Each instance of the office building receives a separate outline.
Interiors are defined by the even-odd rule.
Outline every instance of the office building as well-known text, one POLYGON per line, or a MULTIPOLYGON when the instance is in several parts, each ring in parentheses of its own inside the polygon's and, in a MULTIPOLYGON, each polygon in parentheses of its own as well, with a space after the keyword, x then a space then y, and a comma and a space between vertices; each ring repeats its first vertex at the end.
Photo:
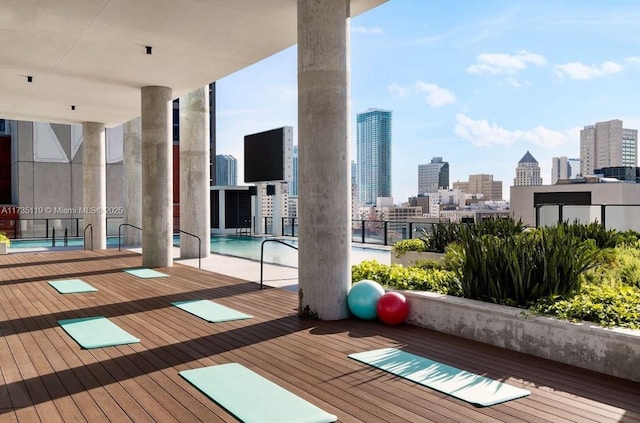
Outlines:
POLYGON ((558 180, 563 179, 570 179, 572 169, 571 168, 567 156, 562 156, 560 157, 552 157, 551 183, 552 184, 556 184, 558 180))
POLYGON ((368 111, 357 115, 357 159, 359 198, 361 204, 371 205, 375 204, 378 197, 391 197, 391 165, 392 115, 391 111, 376 109, 369 109, 368 111))
POLYGON ((514 186, 533 186, 542 185, 542 179, 540 175, 540 170, 539 163, 528 150, 526 153, 518 163, 516 170, 516 176, 514 179, 514 186))
POLYGON ((478 174, 474 175, 469 175, 469 181, 458 181, 453 183, 453 190, 458 189, 464 192, 465 194, 478 197, 480 199, 487 201, 501 201, 503 196, 502 195, 503 185, 502 181, 493 181, 493 174, 478 174))
POLYGON ((635 167, 637 164, 637 151, 638 131, 635 129, 629 129, 623 128, 623 121, 615 119, 586 126, 580 132, 580 146, 581 174, 584 176, 593 174, 595 169, 610 167, 624 167, 628 166, 635 167))
POLYGON ((229 155, 216 155, 216 182, 217 186, 237 186, 237 160, 233 156, 229 155))
POLYGON ((434 193, 441 189, 449 189, 449 163, 443 161, 442 157, 433 157, 430 164, 422 164, 418 166, 418 194, 434 193))

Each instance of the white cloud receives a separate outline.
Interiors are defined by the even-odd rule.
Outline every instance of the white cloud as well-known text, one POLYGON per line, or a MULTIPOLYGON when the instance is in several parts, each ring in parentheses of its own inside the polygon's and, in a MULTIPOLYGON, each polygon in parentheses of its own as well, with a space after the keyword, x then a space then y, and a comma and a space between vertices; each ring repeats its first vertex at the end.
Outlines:
POLYGON ((628 63, 636 64, 640 64, 640 56, 635 56, 633 57, 629 57, 625 59, 628 63))
POLYGON ((427 103, 434 107, 442 106, 447 104, 451 104, 456 102, 456 98, 451 92, 444 88, 438 86, 434 84, 430 84, 419 81, 417 81, 414 85, 417 91, 426 94, 425 101, 426 99, 427 103))
POLYGON ((555 75, 562 77, 566 76, 572 79, 583 80, 587 80, 612 74, 622 71, 625 67, 612 61, 606 61, 599 65, 587 65, 580 62, 572 62, 561 65, 557 65, 555 75))
POLYGON ((509 130, 501 127, 495 124, 491 124, 486 120, 475 120, 459 112, 456 116, 455 134, 462 138, 467 140, 480 147, 499 146, 509 146, 519 142, 525 142, 534 144, 549 149, 570 143, 574 132, 570 130, 562 132, 548 129, 542 126, 539 126, 530 130, 509 130))
POLYGON ((384 30, 380 27, 370 27, 358 26, 354 26, 350 28, 353 33, 359 33, 369 35, 379 35, 384 33, 384 30))
POLYGON ((388 88, 389 92, 400 97, 405 98, 412 94, 420 95, 424 95, 425 100, 431 107, 439 107, 448 104, 452 104, 456 102, 456 97, 452 92, 435 84, 427 83, 421 81, 417 81, 411 86, 403 87, 396 83, 391 84, 388 88))
POLYGON ((477 58, 477 63, 468 67, 466 72, 474 74, 503 74, 514 75, 525 69, 530 65, 540 66, 544 66, 547 62, 544 56, 526 51, 521 49, 516 55, 502 54, 480 54, 477 58))
POLYGON ((396 83, 392 83, 388 88, 388 91, 392 94, 396 95, 403 98, 407 97, 411 92, 412 91, 410 87, 403 87, 396 83))

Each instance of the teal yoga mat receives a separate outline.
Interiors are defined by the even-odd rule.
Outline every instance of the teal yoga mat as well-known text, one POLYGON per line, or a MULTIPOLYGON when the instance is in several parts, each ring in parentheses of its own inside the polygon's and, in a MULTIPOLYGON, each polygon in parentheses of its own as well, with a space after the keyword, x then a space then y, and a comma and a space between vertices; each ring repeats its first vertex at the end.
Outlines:
POLYGON ((462 370, 393 348, 385 348, 360 353, 350 354, 351 358, 436 390, 477 405, 488 406, 530 395, 529 391, 522 389, 462 370))
POLYGON ((88 317, 73 319, 59 320, 58 323, 78 344, 87 349, 97 348, 134 343, 141 342, 136 338, 113 323, 103 316, 88 317))
POLYGON ((48 283, 58 291, 59 293, 64 294, 76 293, 93 292, 98 290, 85 282, 79 279, 70 279, 68 280, 61 280, 49 281, 48 283))
POLYGON ((169 275, 156 271, 152 269, 144 268, 140 268, 136 269, 125 269, 124 271, 140 278, 149 278, 168 277, 169 275))
POLYGON ((191 301, 172 302, 171 304, 181 309, 197 316, 209 322, 222 322, 252 318, 252 316, 245 314, 233 309, 208 300, 189 300, 191 301))
POLYGON ((337 417, 326 412, 238 363, 225 364, 178 372, 181 376, 241 421, 247 423, 327 423, 336 421, 337 417))

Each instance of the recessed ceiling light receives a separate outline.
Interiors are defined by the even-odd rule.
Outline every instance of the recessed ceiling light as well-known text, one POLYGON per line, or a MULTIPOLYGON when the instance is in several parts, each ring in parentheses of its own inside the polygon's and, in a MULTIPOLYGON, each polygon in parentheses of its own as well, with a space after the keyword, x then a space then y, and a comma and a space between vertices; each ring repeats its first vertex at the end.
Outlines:
POLYGON ((146 54, 151 55, 152 53, 152 46, 148 46, 144 47, 146 48, 146 54))

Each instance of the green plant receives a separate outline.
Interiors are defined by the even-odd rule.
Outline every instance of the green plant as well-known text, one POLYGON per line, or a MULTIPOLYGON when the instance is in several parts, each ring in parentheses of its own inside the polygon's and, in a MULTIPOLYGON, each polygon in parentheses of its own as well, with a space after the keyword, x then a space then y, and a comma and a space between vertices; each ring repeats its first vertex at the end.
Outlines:
POLYGON ((596 248, 593 240, 584 241, 570 233, 563 224, 556 227, 545 227, 503 238, 492 235, 480 235, 471 228, 461 228, 459 246, 452 248, 445 257, 445 263, 457 270, 465 297, 510 305, 526 306, 537 299, 553 295, 570 295, 580 290, 580 275, 603 261, 603 253, 596 248))
POLYGON ((427 239, 421 238, 415 238, 413 239, 407 239, 399 241, 394 244, 392 248, 392 252, 396 254, 396 257, 399 257, 409 251, 420 252, 426 252, 429 243, 427 239))
POLYGON ((10 244, 10 240, 6 235, 4 232, 0 232, 0 242, 3 242, 8 244, 9 246, 10 244))
POLYGON ((374 260, 366 260, 357 265, 352 266, 352 283, 365 279, 373 280, 385 286, 396 289, 407 290, 419 290, 432 291, 445 294, 460 296, 461 292, 460 284, 455 273, 447 270, 435 268, 406 267, 396 264, 388 265, 382 264, 374 260))
POLYGON ((573 321, 592 321, 606 327, 623 327, 633 329, 640 329, 640 290, 634 287, 617 284, 607 284, 599 285, 586 282, 577 294, 569 297, 557 296, 551 296, 540 300, 530 308, 532 312, 550 315, 561 319, 573 321))

